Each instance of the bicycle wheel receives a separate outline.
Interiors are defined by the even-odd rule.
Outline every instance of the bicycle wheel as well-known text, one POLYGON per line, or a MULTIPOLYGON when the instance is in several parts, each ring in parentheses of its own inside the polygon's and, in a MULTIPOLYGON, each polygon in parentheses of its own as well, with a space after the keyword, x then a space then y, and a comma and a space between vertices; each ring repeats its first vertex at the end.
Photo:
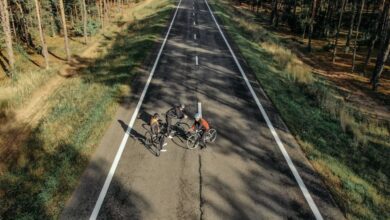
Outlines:
POLYGON ((208 140, 206 141, 212 142, 210 143, 214 142, 217 136, 217 131, 214 129, 210 129, 207 133, 206 139, 208 140))
POLYGON ((195 133, 191 135, 187 140, 187 145, 188 149, 196 149, 199 145, 199 134, 195 133))
POLYGON ((152 147, 150 146, 153 145, 153 137, 151 133, 152 132, 147 131, 144 136, 145 140, 144 138, 144 145, 148 147, 152 147))
POLYGON ((190 127, 187 123, 183 122, 177 122, 175 125, 176 130, 180 136, 184 136, 185 137, 187 131, 188 131, 190 127))

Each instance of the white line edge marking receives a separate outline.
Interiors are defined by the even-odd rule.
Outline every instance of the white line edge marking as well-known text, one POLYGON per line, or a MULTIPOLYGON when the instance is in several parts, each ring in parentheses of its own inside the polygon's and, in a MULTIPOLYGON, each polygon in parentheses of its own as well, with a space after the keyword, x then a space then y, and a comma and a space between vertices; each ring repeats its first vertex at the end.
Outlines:
POLYGON ((139 111, 142 104, 148 88, 152 79, 163 50, 167 41, 169 35, 177 14, 182 0, 180 0, 176 8, 176 10, 169 27, 156 59, 153 66, 138 103, 130 121, 128 127, 124 136, 121 143, 106 179, 97 201, 95 205, 92 213, 89 220, 95 220, 97 217, 111 182, 123 152, 133 126, 139 111))
POLYGON ((194 34, 194 40, 198 39, 196 38, 196 34, 194 34))
POLYGON ((198 102, 198 112, 202 118, 202 106, 201 102, 198 102))
POLYGON ((250 91, 268 126, 273 136, 287 163, 297 182, 302 192, 312 211, 314 215, 317 220, 322 220, 323 218, 319 210, 311 196, 307 188, 297 170, 285 148, 276 131, 258 98, 253 89, 246 75, 234 53, 231 47, 221 29, 212 11, 211 10, 207 0, 204 0, 212 17, 228 48, 246 83, 250 91))
POLYGON ((195 27, 196 23, 196 22, 194 21, 193 23, 195 27))
POLYGON ((196 61, 196 65, 198 66, 199 65, 198 56, 195 57, 196 61))

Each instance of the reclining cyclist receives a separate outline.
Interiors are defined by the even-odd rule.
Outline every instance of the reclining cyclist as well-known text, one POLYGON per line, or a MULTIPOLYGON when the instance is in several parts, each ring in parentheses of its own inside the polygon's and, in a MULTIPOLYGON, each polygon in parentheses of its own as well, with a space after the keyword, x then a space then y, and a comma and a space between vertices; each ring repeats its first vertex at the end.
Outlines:
POLYGON ((166 114, 167 132, 168 137, 171 138, 172 138, 172 119, 178 119, 180 120, 184 118, 187 118, 187 116, 184 112, 185 110, 185 106, 184 104, 180 104, 180 105, 175 106, 167 111, 166 114))
POLYGON ((204 119, 202 117, 200 113, 196 113, 194 117, 194 123, 190 129, 190 131, 192 131, 201 130, 200 137, 202 148, 205 147, 206 147, 204 139, 204 134, 210 130, 210 127, 208 122, 204 119))
MULTIPOLYGON (((160 121, 161 121, 158 113, 155 113, 151 118, 149 123, 151 130, 151 132, 154 137, 158 137, 161 131, 161 126, 160 121)), ((164 142, 163 146, 162 147, 164 148, 160 150, 163 152, 165 152, 166 151, 165 146, 168 144, 164 142)))

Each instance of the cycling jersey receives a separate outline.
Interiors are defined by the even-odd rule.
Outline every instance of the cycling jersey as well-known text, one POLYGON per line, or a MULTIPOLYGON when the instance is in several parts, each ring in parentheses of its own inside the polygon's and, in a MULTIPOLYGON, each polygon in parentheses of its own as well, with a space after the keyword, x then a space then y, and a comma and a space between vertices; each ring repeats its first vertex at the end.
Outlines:
POLYGON ((210 128, 209 123, 204 119, 202 118, 198 121, 195 120, 194 124, 193 125, 191 128, 193 130, 201 130, 208 131, 210 128))
POLYGON ((160 124, 158 118, 151 118, 150 123, 151 130, 153 134, 157 135, 159 132, 160 128, 160 124))

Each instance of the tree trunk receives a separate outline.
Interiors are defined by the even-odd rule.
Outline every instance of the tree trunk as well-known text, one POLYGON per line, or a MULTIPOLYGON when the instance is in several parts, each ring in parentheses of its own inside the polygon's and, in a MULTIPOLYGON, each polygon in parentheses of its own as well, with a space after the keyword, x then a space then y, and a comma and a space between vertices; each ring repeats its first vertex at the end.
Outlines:
POLYGON ((297 0, 294 0, 293 11, 294 18, 296 16, 297 2, 297 0))
POLYGON ((75 26, 74 17, 75 17, 74 14, 74 10, 72 7, 70 10, 70 23, 73 28, 75 26))
POLYGON ((337 52, 337 48, 339 33, 342 20, 342 18, 343 14, 346 1, 347 0, 342 0, 342 4, 341 6, 339 19, 338 23, 337 30, 335 38, 333 54, 333 57, 332 62, 335 63, 336 56, 337 52))
POLYGON ((271 25, 275 25, 276 23, 277 18, 278 14, 278 0, 273 0, 273 4, 272 9, 270 21, 271 25))
POLYGON ((324 33, 323 33, 326 39, 328 38, 330 33, 331 27, 333 24, 333 12, 334 4, 331 4, 331 0, 328 0, 328 4, 326 16, 325 21, 324 33))
POLYGON ((16 34, 17 31, 16 30, 14 16, 12 12, 12 10, 9 11, 10 15, 11 22, 12 26, 12 30, 11 33, 13 33, 13 36, 16 40, 17 36, 17 32, 16 34))
POLYGON ((87 15, 86 4, 85 0, 81 0, 82 6, 82 15, 83 23, 83 27, 84 41, 86 45, 87 43, 87 15))
POLYGON ((38 1, 39 0, 34 0, 35 2, 36 11, 38 23, 38 27, 40 35, 42 50, 43 56, 44 54, 46 69, 49 69, 48 53, 47 48, 44 37, 43 28, 42 30, 41 20, 40 7, 38 1))
POLYGON ((357 43, 361 21, 363 11, 365 2, 365 0, 362 0, 361 4, 361 8, 360 9, 358 21, 357 25, 355 38, 354 45, 353 53, 352 66, 352 72, 354 72, 355 68, 355 61, 356 55, 357 43))
POLYGON ((63 2, 63 0, 59 0, 59 4, 60 8, 61 18, 63 27, 64 37, 65 48, 67 60, 69 63, 70 59, 70 53, 68 41, 68 36, 66 23, 64 7, 63 2))
MULTIPOLYGON (((377 56, 375 68, 372 74, 371 80, 370 81, 372 84, 372 90, 376 90, 379 85, 379 79, 383 71, 384 65, 385 63, 388 58, 390 47, 390 22, 388 17, 389 13, 388 11, 387 15, 386 24, 384 30, 383 32, 382 30, 381 38, 386 40, 382 40, 380 47, 380 50, 377 56)), ((387 5, 387 11, 389 10, 388 3, 387 5)))
POLYGON ((316 15, 316 8, 317 8, 316 6, 317 0, 314 0, 312 4, 312 14, 310 19, 309 28, 308 39, 309 37, 308 44, 308 51, 311 51, 311 44, 313 28, 314 19, 316 15))
POLYGON ((6 44, 8 57, 9 62, 10 70, 13 70, 14 68, 15 61, 13 49, 12 38, 10 24, 8 6, 8 0, 0 0, 0 10, 1 22, 3 30, 4 31, 6 44))
POLYGON ((98 12, 98 16, 101 27, 102 27, 102 17, 101 4, 101 0, 97 0, 96 3, 96 7, 98 12))
MULTIPOLYGON (((390 36, 387 36, 384 47, 378 55, 375 68, 374 70, 371 78, 372 88, 374 91, 378 88, 379 84, 379 80, 381 75, 383 71, 385 62, 388 58, 390 47, 390 36)), ((390 35, 390 32, 387 34, 390 35)))
POLYGON ((52 38, 54 36, 56 36, 56 31, 55 26, 56 28, 55 23, 54 16, 52 15, 50 15, 50 21, 51 31, 52 35, 51 33, 52 38))
POLYGON ((382 4, 379 7, 378 15, 375 24, 375 32, 372 36, 370 40, 370 44, 368 48, 367 54, 364 65, 363 70, 365 72, 368 65, 370 61, 371 55, 372 50, 373 50, 379 35, 382 29, 386 19, 387 15, 387 11, 388 11, 386 7, 390 6, 387 4, 385 5, 386 0, 382 0, 382 4))
POLYGON ((100 13, 101 17, 100 20, 101 18, 101 27, 103 30, 104 26, 104 24, 105 18, 104 20, 105 13, 104 8, 104 4, 102 0, 99 0, 100 13))
POLYGON ((108 7, 107 0, 103 0, 103 6, 104 10, 103 8, 104 12, 104 22, 110 21, 109 20, 108 7))
POLYGON ((356 14, 357 6, 357 0, 353 0, 353 5, 352 14, 351 18, 350 25, 346 41, 345 49, 345 53, 348 53, 350 48, 350 41, 354 26, 354 22, 356 14))

